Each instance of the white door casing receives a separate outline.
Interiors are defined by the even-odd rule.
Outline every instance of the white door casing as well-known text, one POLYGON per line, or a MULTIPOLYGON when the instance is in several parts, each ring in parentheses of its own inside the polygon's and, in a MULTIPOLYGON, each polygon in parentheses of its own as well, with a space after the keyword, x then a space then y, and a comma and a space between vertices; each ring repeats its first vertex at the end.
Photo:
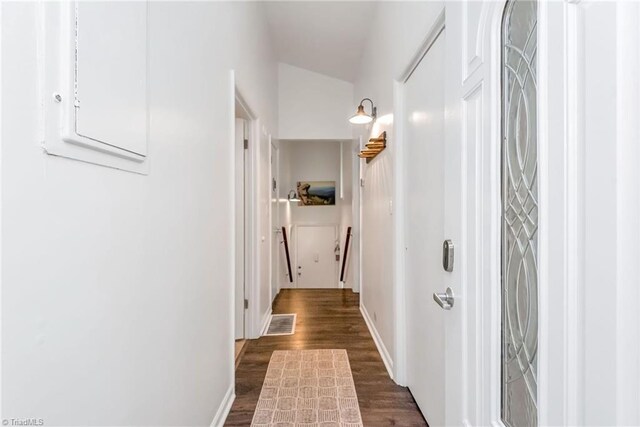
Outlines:
POLYGON ((559 3, 540 3, 540 97, 541 204, 546 203, 541 212, 540 252, 548 254, 540 259, 540 296, 541 318, 539 372, 540 377, 539 406, 540 424, 597 425, 640 425, 640 316, 638 310, 640 303, 640 194, 638 190, 640 153, 638 148, 640 104, 638 77, 640 70, 640 6, 634 2, 574 1, 559 3))
POLYGON ((334 250, 337 237, 337 225, 296 225, 295 229, 296 253, 296 263, 292 266, 297 288, 338 288, 338 262, 335 258, 334 250))
MULTIPOLYGON (((261 128, 260 121, 237 88, 234 70, 229 71, 229 107, 231 112, 236 111, 245 121, 245 135, 248 141, 248 147, 245 151, 245 218, 244 222, 245 238, 245 296, 248 300, 248 307, 245 311, 245 338, 256 338, 260 336, 266 315, 261 313, 259 303, 261 294, 260 283, 266 283, 264 277, 269 272, 268 255, 268 247, 266 254, 260 244, 262 240, 259 235, 260 231, 268 232, 269 225, 264 223, 269 213, 268 192, 259 190, 262 182, 266 182, 268 178, 261 178, 260 172, 267 166, 259 167, 261 128)), ((235 144, 235 115, 231 113, 230 118, 229 130, 230 136, 229 144, 235 144)), ((235 208, 233 205, 230 209, 233 217, 235 226, 235 208)), ((235 277, 235 266, 230 266, 235 277)), ((236 192, 236 185, 234 180, 233 187, 236 192)), ((233 157, 228 161, 236 162, 233 157)), ((235 297, 233 302, 235 313, 235 297)))
POLYGON ((245 121, 242 119, 235 119, 235 139, 234 143, 235 163, 235 237, 235 296, 234 300, 235 310, 235 339, 240 339, 245 338, 245 310, 244 306, 245 294, 245 240, 246 236, 245 229, 245 151, 244 147, 245 131, 245 121))

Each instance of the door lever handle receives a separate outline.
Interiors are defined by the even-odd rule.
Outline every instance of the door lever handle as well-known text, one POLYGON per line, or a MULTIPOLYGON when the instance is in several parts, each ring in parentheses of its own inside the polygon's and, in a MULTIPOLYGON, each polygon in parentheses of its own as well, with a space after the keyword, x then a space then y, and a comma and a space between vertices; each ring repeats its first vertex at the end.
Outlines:
POLYGON ((448 287, 445 293, 433 293, 433 299, 441 308, 445 310, 449 310, 453 307, 454 303, 454 298, 453 291, 448 287))

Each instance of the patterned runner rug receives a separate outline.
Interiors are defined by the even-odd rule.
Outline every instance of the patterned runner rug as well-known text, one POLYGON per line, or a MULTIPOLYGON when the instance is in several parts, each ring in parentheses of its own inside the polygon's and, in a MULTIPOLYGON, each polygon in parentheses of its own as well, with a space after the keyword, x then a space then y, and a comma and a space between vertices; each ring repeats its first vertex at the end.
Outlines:
POLYGON ((362 427, 362 421, 352 374, 346 350, 340 349, 331 350, 308 350, 274 351, 270 361, 252 423, 253 427, 282 426, 362 427))

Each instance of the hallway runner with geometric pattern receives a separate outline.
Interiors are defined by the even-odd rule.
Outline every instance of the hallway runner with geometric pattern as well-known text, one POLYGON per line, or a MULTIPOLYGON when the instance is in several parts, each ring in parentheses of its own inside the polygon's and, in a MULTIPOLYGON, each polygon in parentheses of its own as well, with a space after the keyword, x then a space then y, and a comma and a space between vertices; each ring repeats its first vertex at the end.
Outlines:
POLYGON ((321 426, 362 427, 362 421, 354 383, 346 349, 330 349, 328 350, 305 350, 273 351, 251 426, 256 427, 263 427, 279 425, 302 426, 321 426))

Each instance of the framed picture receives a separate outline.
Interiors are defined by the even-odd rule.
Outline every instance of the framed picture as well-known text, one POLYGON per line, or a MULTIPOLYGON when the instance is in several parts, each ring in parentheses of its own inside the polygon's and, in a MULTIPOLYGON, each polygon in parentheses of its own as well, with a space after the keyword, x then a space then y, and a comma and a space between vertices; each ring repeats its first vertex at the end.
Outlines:
POLYGON ((336 201, 335 181, 301 181, 297 183, 297 191, 300 201, 297 205, 301 206, 322 206, 335 205, 335 199, 336 201))

